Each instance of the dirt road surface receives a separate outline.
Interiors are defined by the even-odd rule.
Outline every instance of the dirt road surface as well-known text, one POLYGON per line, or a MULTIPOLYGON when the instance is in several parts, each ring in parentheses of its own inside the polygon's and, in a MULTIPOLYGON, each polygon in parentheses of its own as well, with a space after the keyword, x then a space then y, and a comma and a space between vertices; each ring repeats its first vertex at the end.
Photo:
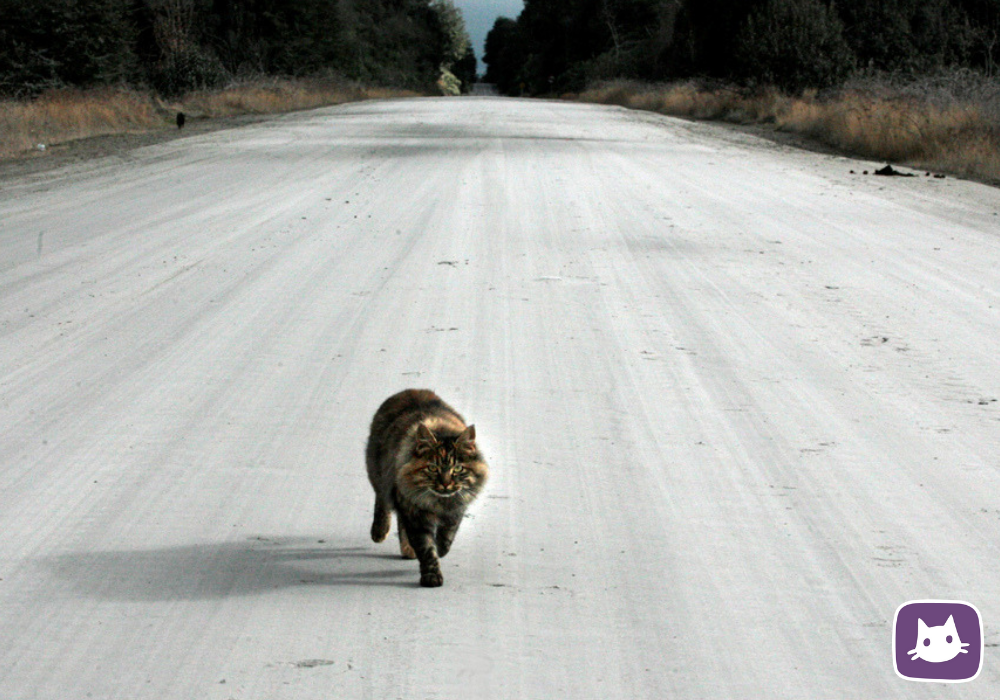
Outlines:
POLYGON ((607 107, 485 98, 368 102, 304 113, 0 182, 0 698, 25 699, 600 698, 937 698, 996 698, 1000 689, 1000 191, 952 179, 864 177, 876 165, 792 150, 745 134, 607 107), (385 397, 405 387, 431 387, 474 423, 494 475, 443 563, 444 588, 419 589, 416 565, 368 538, 373 496, 364 474, 363 448, 371 415, 385 397), (971 602, 984 620, 985 663, 978 679, 949 688, 897 678, 891 656, 893 612, 905 601, 933 598, 971 602))

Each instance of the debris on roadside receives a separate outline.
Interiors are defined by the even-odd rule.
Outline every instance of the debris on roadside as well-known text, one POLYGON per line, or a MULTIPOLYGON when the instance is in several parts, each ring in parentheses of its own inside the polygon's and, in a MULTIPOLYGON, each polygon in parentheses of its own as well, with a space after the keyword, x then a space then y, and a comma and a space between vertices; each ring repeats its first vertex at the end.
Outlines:
POLYGON ((883 176, 915 177, 915 175, 911 173, 904 173, 893 168, 890 163, 886 165, 886 166, 878 170, 874 171, 874 175, 883 176))
MULTIPOLYGON (((893 168, 890 163, 880 169, 872 171, 872 175, 883 176, 912 177, 917 177, 916 173, 906 173, 893 168)), ((946 179, 946 175, 938 173, 933 174, 929 171, 925 173, 925 177, 932 177, 936 179, 946 179)), ((870 171, 865 170, 861 174, 868 176, 870 171)), ((848 172, 853 175, 858 174, 853 169, 848 172)))

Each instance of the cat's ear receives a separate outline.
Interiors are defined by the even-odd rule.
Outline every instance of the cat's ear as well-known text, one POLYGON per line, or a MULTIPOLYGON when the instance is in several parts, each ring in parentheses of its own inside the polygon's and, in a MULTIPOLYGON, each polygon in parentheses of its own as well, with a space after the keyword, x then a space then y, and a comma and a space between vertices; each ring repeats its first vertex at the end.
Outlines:
POLYGON ((456 439, 456 442, 460 444, 469 443, 473 443, 476 437, 475 426, 470 424, 456 439))
POLYGON ((957 635, 957 628, 952 614, 948 619, 944 625, 946 631, 957 635))
POLYGON ((475 429, 474 425, 470 425, 461 433, 457 437, 455 443, 456 450, 462 459, 474 459, 477 454, 477 449, 475 443, 475 429))
POLYGON ((924 622, 922 619, 918 618, 918 638, 922 639, 925 635, 926 631, 928 630, 928 626, 924 622))
POLYGON ((414 446, 414 454, 421 456, 433 451, 438 445, 438 441, 431 430, 425 424, 421 423, 417 426, 416 439, 414 446))

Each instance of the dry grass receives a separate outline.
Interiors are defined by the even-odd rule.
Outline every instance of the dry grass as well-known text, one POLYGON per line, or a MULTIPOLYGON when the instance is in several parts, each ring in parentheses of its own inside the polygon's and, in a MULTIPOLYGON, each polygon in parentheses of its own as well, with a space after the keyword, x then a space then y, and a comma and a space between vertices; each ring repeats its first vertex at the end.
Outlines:
POLYGON ((274 114, 333 105, 368 99, 382 99, 394 97, 413 97, 418 93, 382 88, 370 88, 336 81, 275 79, 238 84, 225 89, 190 93, 174 106, 178 109, 197 117, 223 117, 247 114, 274 114))
POLYGON ((980 106, 959 104, 940 106, 910 97, 883 98, 862 92, 847 91, 828 101, 793 100, 777 121, 779 128, 812 137, 842 150, 870 158, 973 177, 994 182, 1000 181, 1000 129, 984 116, 980 106))
POLYGON ((179 101, 167 103, 148 93, 129 89, 73 90, 52 91, 32 100, 0 100, 0 158, 16 157, 31 152, 39 153, 45 147, 78 139, 104 135, 174 128, 174 117, 177 111, 183 111, 191 117, 200 118, 226 117, 247 114, 274 114, 367 99, 414 96, 414 92, 377 88, 369 88, 333 81, 275 79, 246 82, 222 90, 191 93, 179 101))
POLYGON ((150 96, 130 90, 110 90, 90 91, 63 90, 44 94, 33 101, 0 101, 0 157, 9 157, 48 145, 85 137, 150 129, 164 122, 150 96))
POLYGON ((772 89, 750 93, 730 88, 704 88, 692 83, 653 86, 619 81, 595 87, 576 97, 581 100, 648 110, 676 116, 751 124, 773 124, 779 130, 800 134, 854 155, 918 168, 951 173, 1000 184, 1000 87, 983 88, 974 94, 957 95, 955 90, 892 86, 883 83, 850 85, 836 93, 820 97, 814 92, 793 98, 772 89))
POLYGON ((749 95, 730 87, 706 88, 690 82, 661 85, 653 85, 623 81, 618 81, 596 86, 575 97, 583 101, 605 104, 614 104, 633 109, 640 109, 696 119, 719 120, 734 122, 756 122, 773 121, 779 104, 785 100, 775 91, 767 91, 749 95))

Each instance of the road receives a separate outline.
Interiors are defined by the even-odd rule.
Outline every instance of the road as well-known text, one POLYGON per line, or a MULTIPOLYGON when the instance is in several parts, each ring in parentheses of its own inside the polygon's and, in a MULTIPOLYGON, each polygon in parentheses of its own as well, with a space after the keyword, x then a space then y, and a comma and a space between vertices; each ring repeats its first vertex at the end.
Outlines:
POLYGON ((978 679, 946 689, 950 698, 995 698, 1000 689, 1000 191, 957 179, 865 177, 875 164, 797 151, 723 128, 601 106, 486 98, 368 102, 292 115, 0 183, 0 698, 19 699, 600 698, 942 698, 942 686, 897 678, 890 654, 894 613, 907 600, 968 600, 985 620, 985 665, 978 679), (368 423, 383 398, 408 386, 432 388, 474 423, 493 476, 443 563, 444 588, 420 589, 416 565, 368 538, 373 498, 362 464, 368 423))

